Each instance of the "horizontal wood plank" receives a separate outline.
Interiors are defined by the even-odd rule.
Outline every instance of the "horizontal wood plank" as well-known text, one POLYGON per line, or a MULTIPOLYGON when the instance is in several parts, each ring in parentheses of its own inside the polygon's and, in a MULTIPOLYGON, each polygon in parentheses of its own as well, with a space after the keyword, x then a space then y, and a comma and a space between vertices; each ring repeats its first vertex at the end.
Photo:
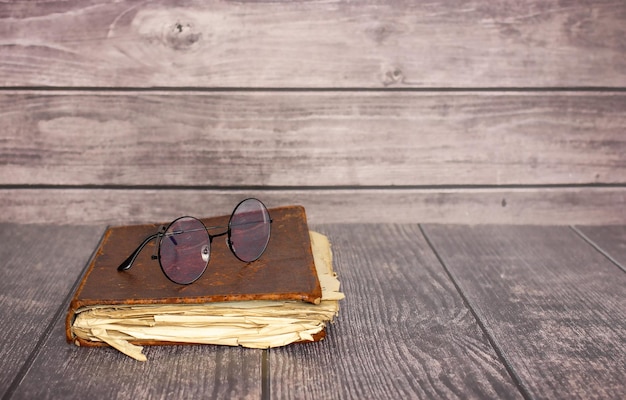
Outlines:
POLYGON ((626 184, 626 93, 572 93, 434 93, 309 92, 173 93, 0 92, 0 185, 24 185, 231 186, 391 186, 603 184, 626 184))
POLYGON ((182 2, 171 0, 153 2, 103 1, 4 3, 0 9, 0 86, 202 87, 485 87, 626 86, 625 32, 626 4, 621 1, 607 0, 588 2, 490 0, 410 2, 374 0, 355 3, 342 1, 182 2))
POLYGON ((116 224, 169 221, 181 215, 194 215, 200 217, 228 214, 240 200, 252 196, 260 198, 270 207, 292 204, 301 204, 306 208, 309 221, 315 223, 351 223, 356 222, 387 223, 427 223, 518 224, 560 225, 569 223, 594 225, 607 224, 626 224, 626 188, 557 188, 553 189, 460 189, 439 190, 417 189, 398 190, 378 189, 356 190, 171 190, 61 189, 22 189, 0 190, 0 220, 21 223, 47 222, 54 223, 91 223, 116 224))
POLYGON ((269 374, 272 397, 288 399, 312 399, 329 398, 342 399, 365 398, 380 399, 449 398, 523 398, 514 383, 422 236, 417 225, 330 225, 316 228, 328 235, 333 247, 336 270, 342 283, 342 291, 346 294, 337 321, 330 326, 327 338, 320 343, 271 349, 269 374))
POLYGON ((613 225, 609 226, 578 226, 575 229, 595 246, 622 269, 626 272, 626 226, 622 225, 613 225))
POLYGON ((626 374, 626 274, 618 268, 568 227, 426 225, 424 229, 427 236, 461 292, 490 337, 520 381, 528 398, 607 398, 623 399, 626 392, 624 381, 626 374))
POLYGON ((2 263, 0 267, 0 323, 2 327, 2 339, 0 343, 0 359, 2 363, 0 370, 0 397, 5 394, 31 354, 35 351, 39 341, 62 309, 65 300, 96 246, 105 229, 101 226, 20 225, 0 223, 0 259, 2 263))

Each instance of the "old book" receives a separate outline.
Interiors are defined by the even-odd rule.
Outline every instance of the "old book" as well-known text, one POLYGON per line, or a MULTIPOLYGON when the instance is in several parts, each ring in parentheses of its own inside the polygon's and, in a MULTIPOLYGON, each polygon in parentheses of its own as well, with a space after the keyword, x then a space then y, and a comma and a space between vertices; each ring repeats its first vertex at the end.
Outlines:
MULTIPOLYGON (((116 268, 144 238, 156 232, 159 224, 108 227, 71 302, 66 321, 66 340, 80 346, 112 346, 137 360, 145 360, 141 346, 146 345, 190 343, 218 344, 259 348, 275 347, 295 342, 321 340, 325 335, 325 327, 336 315, 343 295, 339 290, 339 282, 333 270, 330 244, 325 236, 308 230, 305 212, 299 205, 271 209, 272 231, 269 244, 262 257, 251 263, 240 262, 230 253, 227 244, 216 240, 212 245, 209 265, 201 278, 189 285, 179 285, 168 280, 160 269, 158 260, 153 259, 156 243, 150 243, 137 258, 131 270, 120 272, 116 268)), ((227 226, 228 216, 202 219, 207 226, 227 226)))

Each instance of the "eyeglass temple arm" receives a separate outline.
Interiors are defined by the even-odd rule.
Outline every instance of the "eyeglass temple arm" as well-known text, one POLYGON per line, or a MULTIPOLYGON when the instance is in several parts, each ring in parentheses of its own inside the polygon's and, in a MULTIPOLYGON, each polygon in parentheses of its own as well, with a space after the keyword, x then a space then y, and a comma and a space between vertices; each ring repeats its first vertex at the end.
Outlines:
POLYGON ((157 233, 148 237, 133 251, 129 257, 118 266, 117 271, 125 271, 131 268, 135 260, 138 256, 142 249, 151 241, 160 236, 161 234, 157 233))

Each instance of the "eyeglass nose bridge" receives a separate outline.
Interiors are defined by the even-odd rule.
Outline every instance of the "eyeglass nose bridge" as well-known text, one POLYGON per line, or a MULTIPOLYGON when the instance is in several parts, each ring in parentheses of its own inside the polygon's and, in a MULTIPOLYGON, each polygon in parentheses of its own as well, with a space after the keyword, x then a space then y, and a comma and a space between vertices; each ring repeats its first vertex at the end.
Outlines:
MULTIPOLYGON (((225 231, 217 234, 211 235, 209 232, 209 242, 212 246, 213 240, 214 238, 222 236, 226 236, 225 239, 225 243, 234 255, 234 245, 231 239, 230 234, 230 228, 225 231)), ((206 228, 209 229, 211 228, 206 228)))

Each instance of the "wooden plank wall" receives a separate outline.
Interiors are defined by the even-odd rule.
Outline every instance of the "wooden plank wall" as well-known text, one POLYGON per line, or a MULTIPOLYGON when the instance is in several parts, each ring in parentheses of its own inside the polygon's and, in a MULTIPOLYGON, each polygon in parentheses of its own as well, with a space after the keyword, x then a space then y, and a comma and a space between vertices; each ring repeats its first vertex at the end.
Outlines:
POLYGON ((307 208, 311 222, 429 222, 597 225, 626 222, 626 4, 622 1, 455 1, 413 2, 375 0, 266 2, 228 1, 93 1, 2 3, 0 11, 0 222, 128 223, 170 219, 181 214, 204 216, 227 213, 240 198, 252 195, 262 199, 270 206, 299 202, 307 208))

